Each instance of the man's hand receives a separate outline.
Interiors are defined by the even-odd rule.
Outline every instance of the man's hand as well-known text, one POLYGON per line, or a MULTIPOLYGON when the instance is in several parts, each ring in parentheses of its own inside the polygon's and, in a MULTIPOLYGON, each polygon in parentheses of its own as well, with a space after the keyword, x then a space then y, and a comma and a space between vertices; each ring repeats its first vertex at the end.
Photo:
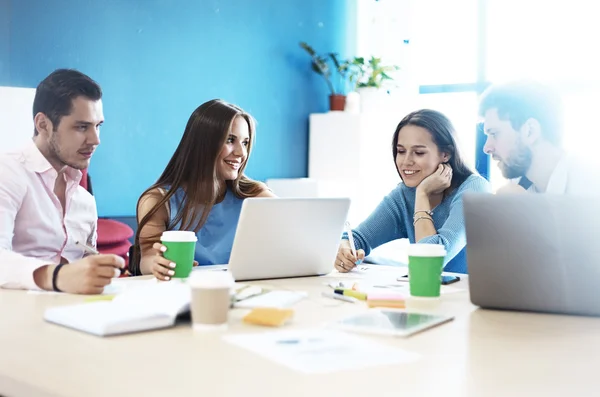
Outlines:
POLYGON ((62 266, 58 273, 56 280, 56 284, 57 288, 64 292, 79 294, 101 294, 105 286, 111 283, 112 278, 119 276, 125 265, 124 261, 121 257, 111 254, 92 255, 66 265, 62 266))

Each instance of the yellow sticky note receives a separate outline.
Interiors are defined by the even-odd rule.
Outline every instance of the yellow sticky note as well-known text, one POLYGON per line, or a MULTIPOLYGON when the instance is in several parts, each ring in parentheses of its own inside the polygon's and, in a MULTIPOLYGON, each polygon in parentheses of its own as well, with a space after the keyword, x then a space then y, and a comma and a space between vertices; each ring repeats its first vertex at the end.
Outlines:
POLYGON ((280 326, 282 325, 293 316, 293 309, 262 308, 255 308, 243 318, 244 322, 252 324, 268 326, 280 326))
POLYGON ((85 302, 106 301, 110 301, 114 299, 115 295, 99 295, 95 296, 92 296, 85 299, 85 302))

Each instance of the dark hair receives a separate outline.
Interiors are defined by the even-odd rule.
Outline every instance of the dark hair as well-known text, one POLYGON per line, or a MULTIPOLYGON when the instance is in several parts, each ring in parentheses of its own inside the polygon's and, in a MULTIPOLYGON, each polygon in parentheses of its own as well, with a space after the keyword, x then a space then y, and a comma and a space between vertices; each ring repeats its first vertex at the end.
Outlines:
MULTIPOLYGON (((53 125, 55 131, 62 117, 70 114, 72 110, 72 103, 74 99, 80 96, 96 101, 102 99, 102 91, 100 87, 96 82, 86 75, 74 69, 57 69, 40 82, 37 87, 33 105, 33 118, 38 113, 43 113, 49 118, 53 125)), ((37 130, 34 126, 34 137, 38 134, 37 130)))
POLYGON ((561 99, 557 92, 549 87, 537 82, 521 80, 489 87, 482 95, 479 110, 480 116, 484 116, 489 109, 496 109, 500 119, 509 120, 515 130, 520 129, 527 120, 532 118, 538 121, 541 127, 541 131, 546 140, 557 145, 562 141, 562 106, 561 99))
MULTIPOLYGON (((448 189, 453 190, 462 184, 473 172, 464 162, 460 154, 455 137, 456 133, 451 121, 443 114, 437 111, 428 109, 422 109, 412 112, 404 117, 397 127, 393 136, 392 148, 394 163, 396 164, 397 149, 397 142, 399 133, 402 128, 408 125, 412 125, 424 128, 429 131, 434 142, 440 151, 448 153, 450 156, 448 163, 452 168, 453 173, 450 188, 448 189)), ((402 175, 396 165, 396 168, 400 176, 402 175)))
MULTIPOLYGON (((246 159, 239 169, 237 179, 226 182, 228 187, 237 198, 255 197, 263 191, 262 184, 246 177, 243 173, 250 155, 255 136, 255 122, 251 115, 234 105, 215 98, 201 105, 191 115, 186 126, 182 139, 164 171, 157 181, 143 193, 138 201, 138 210, 140 202, 144 196, 159 188, 167 191, 151 210, 140 220, 135 238, 135 243, 133 263, 139 263, 139 240, 141 231, 155 213, 169 202, 170 198, 181 188, 185 190, 184 198, 177 212, 167 226, 167 230, 173 230, 180 222, 182 230, 193 230, 197 232, 204 224, 212 208, 219 198, 217 170, 217 159, 227 139, 235 117, 241 117, 248 123, 249 131, 248 154, 246 159)), ((152 236, 158 240, 159 236, 152 236)))

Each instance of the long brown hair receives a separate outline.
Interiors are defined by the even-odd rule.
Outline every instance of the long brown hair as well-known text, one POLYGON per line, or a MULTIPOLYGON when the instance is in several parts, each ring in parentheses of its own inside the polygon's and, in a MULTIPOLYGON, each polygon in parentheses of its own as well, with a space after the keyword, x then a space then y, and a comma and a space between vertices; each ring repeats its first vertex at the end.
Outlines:
MULTIPOLYGON (((173 230, 179 223, 181 230, 191 230, 198 232, 205 222, 212 208, 219 199, 221 185, 217 173, 217 159, 227 139, 235 118, 242 117, 249 125, 249 139, 246 159, 239 169, 237 179, 225 182, 227 186, 237 198, 243 199, 256 196, 262 192, 262 184, 246 177, 243 173, 250 155, 255 135, 255 122, 252 116, 237 106, 215 98, 199 106, 190 116, 182 138, 167 166, 158 180, 143 193, 138 201, 138 208, 143 197, 155 189, 165 189, 165 193, 152 209, 139 221, 131 261, 134 266, 139 265, 141 254, 139 244, 140 232, 156 212, 168 203, 172 196, 181 188, 185 191, 182 202, 176 214, 172 214, 166 230, 173 230)), ((161 237, 156 235, 157 240, 161 237)))

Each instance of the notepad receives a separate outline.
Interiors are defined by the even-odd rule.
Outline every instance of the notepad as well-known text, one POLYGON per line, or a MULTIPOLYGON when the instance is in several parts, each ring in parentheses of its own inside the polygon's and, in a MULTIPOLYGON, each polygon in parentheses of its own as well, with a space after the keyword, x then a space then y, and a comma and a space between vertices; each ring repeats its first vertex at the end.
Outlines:
POLYGON ((100 336, 105 336, 144 331, 163 328, 173 326, 178 315, 189 311, 190 297, 190 289, 188 285, 182 282, 157 283, 156 284, 123 292, 111 301, 100 301, 50 308, 45 311, 44 317, 46 321, 84 332, 100 336))
POLYGON ((252 309, 252 311, 243 317, 243 322, 250 324, 258 325, 275 327, 284 325, 293 315, 293 309, 289 309, 267 308, 263 307, 259 308, 252 309))

